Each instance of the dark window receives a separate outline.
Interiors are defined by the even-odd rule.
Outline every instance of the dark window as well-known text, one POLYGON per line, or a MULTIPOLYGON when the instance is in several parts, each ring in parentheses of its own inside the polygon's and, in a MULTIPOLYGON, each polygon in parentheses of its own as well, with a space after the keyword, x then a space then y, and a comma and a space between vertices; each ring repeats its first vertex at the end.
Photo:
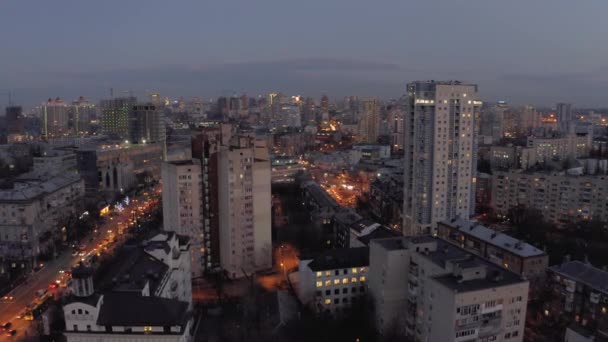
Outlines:
POLYGON ((326 290, 325 293, 326 295, 330 295, 331 294, 331 290, 326 290))
POLYGON ((365 292, 365 288, 366 287, 362 286, 359 288, 360 292, 365 292))
POLYGON ((344 269, 343 272, 343 274, 347 274, 348 273, 347 269, 344 269))
POLYGON ((321 296, 322 295, 322 291, 316 291, 316 296, 321 296))
POLYGON ((339 299, 335 298, 337 299, 334 299, 334 304, 339 304, 339 299))
POLYGON ((83 313, 82 309, 78 309, 78 313, 79 315, 83 313))
POLYGON ((340 293, 339 289, 335 289, 334 291, 334 295, 335 293, 336 295, 340 293))
POLYGON ((348 288, 343 288, 342 293, 344 294, 348 293, 348 288))
POLYGON ((105 331, 108 332, 112 332, 113 330, 112 331, 112 326, 107 325, 106 327, 105 325, 105 331))
POLYGON ((170 333, 171 331, 171 327, 169 326, 164 326, 163 329, 164 333, 170 333))
POLYGON ((352 287, 351 291, 352 293, 356 293, 357 292, 357 288, 356 287, 352 287))
POLYGON ((74 324, 73 327, 73 331, 78 331, 78 325, 74 324))
POLYGON ((344 303, 347 303, 348 301, 348 297, 347 299, 346 297, 342 299, 343 304, 344 303))
POLYGON ((335 270, 335 275, 339 275, 339 270, 335 270))
POLYGON ((89 331, 90 333, 91 329, 91 325, 87 325, 86 327, 88 332, 89 331))
POLYGON ((125 332, 130 333, 132 332, 132 328, 130 327, 125 327, 124 330, 125 332))

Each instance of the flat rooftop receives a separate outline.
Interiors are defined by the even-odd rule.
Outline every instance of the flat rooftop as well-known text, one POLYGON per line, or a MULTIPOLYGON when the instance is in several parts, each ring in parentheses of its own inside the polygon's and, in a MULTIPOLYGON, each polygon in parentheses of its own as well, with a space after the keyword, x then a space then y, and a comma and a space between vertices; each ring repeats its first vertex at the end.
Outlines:
POLYGON ((473 237, 486 243, 500 248, 521 257, 533 257, 547 255, 544 251, 534 246, 524 242, 506 234, 493 230, 477 223, 478 222, 462 219, 457 219, 449 221, 442 221, 440 224, 450 227, 459 231, 461 233, 473 237))
POLYGON ((562 276, 584 284, 598 291, 608 294, 608 272, 601 269, 597 268, 590 264, 579 261, 571 261, 548 268, 553 272, 562 276))

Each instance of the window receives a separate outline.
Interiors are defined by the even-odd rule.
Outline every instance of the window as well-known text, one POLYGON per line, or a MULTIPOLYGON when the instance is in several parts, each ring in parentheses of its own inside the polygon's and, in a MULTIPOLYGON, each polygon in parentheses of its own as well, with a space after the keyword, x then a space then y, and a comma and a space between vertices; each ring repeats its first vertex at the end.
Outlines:
POLYGON ((325 293, 325 295, 331 295, 331 290, 326 290, 325 293))
POLYGON ((86 327, 87 331, 89 331, 90 333, 91 329, 91 325, 87 325, 86 327))
POLYGON ((340 284, 340 279, 334 279, 334 285, 336 285, 340 284))
POLYGON ((339 304, 339 299, 337 298, 335 299, 334 300, 334 304, 339 304))
POLYGON ((348 284, 349 280, 348 278, 343 278, 342 280, 342 284, 348 284))
POLYGON ((340 291, 339 289, 335 289, 334 292, 335 295, 337 295, 341 292, 340 291))
POLYGON ((343 295, 344 294, 348 293, 348 288, 343 288, 342 291, 343 295))
POLYGON ((330 305, 331 303, 331 299, 327 298, 329 299, 325 299, 324 303, 327 305, 330 305))
POLYGON ((356 268, 352 268, 351 272, 354 274, 357 274, 358 273, 358 269, 356 268))
POLYGON ((336 270, 334 271, 335 275, 339 275, 339 270, 336 270))
POLYGON ((330 276, 331 274, 331 272, 330 271, 326 271, 325 274, 325 276, 330 276))
POLYGON ((331 286, 332 283, 331 280, 326 280, 325 282, 325 286, 331 286))
POLYGON ((82 309, 78 309, 78 313, 79 315, 83 313, 82 309))
POLYGON ((152 327, 150 326, 144 326, 144 333, 148 333, 152 332, 152 327))
POLYGON ((74 324, 73 327, 73 331, 78 331, 78 325, 74 324))
POLYGON ((360 282, 365 282, 366 281, 366 277, 364 276, 362 276, 359 278, 360 282))
POLYGON ((316 277, 321 277, 322 276, 322 272, 316 272, 316 277))
POLYGON ((323 286, 323 282, 321 281, 317 281, 316 283, 316 287, 322 287, 323 286))
POLYGON ((351 280, 352 283, 355 283, 359 280, 355 277, 352 277, 351 280))

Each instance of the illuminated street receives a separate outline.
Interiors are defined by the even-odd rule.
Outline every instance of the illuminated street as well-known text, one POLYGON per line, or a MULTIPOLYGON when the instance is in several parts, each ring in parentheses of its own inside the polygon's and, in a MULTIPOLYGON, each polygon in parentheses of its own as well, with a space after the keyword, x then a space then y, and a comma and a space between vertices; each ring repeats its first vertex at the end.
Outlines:
MULTIPOLYGON (((54 284, 64 275, 59 271, 69 271, 71 267, 82 261, 89 256, 99 253, 100 246, 106 245, 108 254, 124 240, 117 237, 114 243, 110 242, 119 230, 133 227, 136 218, 145 219, 158 205, 159 187, 148 193, 138 196, 131 201, 130 205, 120 212, 116 210, 107 210, 106 218, 96 232, 91 232, 83 239, 81 245, 86 252, 84 256, 77 255, 73 256, 71 250, 65 250, 55 259, 45 263, 41 270, 29 276, 25 282, 14 289, 4 297, 12 298, 12 300, 0 300, 0 323, 11 322, 13 327, 17 332, 17 336, 9 337, 0 334, 0 341, 15 340, 24 337, 26 330, 29 337, 36 334, 38 320, 30 321, 16 317, 24 312, 27 306, 34 302, 37 297, 35 293, 39 290, 48 290, 50 284, 54 284)), ((55 294, 61 293, 61 288, 51 291, 55 294)))

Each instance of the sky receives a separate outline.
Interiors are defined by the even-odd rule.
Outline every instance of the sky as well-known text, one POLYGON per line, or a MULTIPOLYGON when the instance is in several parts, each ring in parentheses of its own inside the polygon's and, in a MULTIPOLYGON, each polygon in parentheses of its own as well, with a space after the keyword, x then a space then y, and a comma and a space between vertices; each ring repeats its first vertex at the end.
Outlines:
POLYGON ((486 101, 505 100, 515 104, 550 105, 558 101, 571 102, 580 107, 608 106, 608 0, 520 0, 499 1, 485 0, 309 0, 303 1, 281 0, 115 0, 93 1, 71 0, 0 0, 0 107, 7 102, 7 92, 13 92, 14 102, 32 106, 50 97, 74 99, 81 95, 94 100, 108 96, 112 87, 115 95, 130 91, 141 97, 153 91, 169 96, 199 96, 207 98, 244 92, 251 96, 271 91, 315 97, 326 94, 335 99, 350 95, 396 98, 403 94, 407 82, 422 79, 455 79, 478 84, 481 98, 486 101))

